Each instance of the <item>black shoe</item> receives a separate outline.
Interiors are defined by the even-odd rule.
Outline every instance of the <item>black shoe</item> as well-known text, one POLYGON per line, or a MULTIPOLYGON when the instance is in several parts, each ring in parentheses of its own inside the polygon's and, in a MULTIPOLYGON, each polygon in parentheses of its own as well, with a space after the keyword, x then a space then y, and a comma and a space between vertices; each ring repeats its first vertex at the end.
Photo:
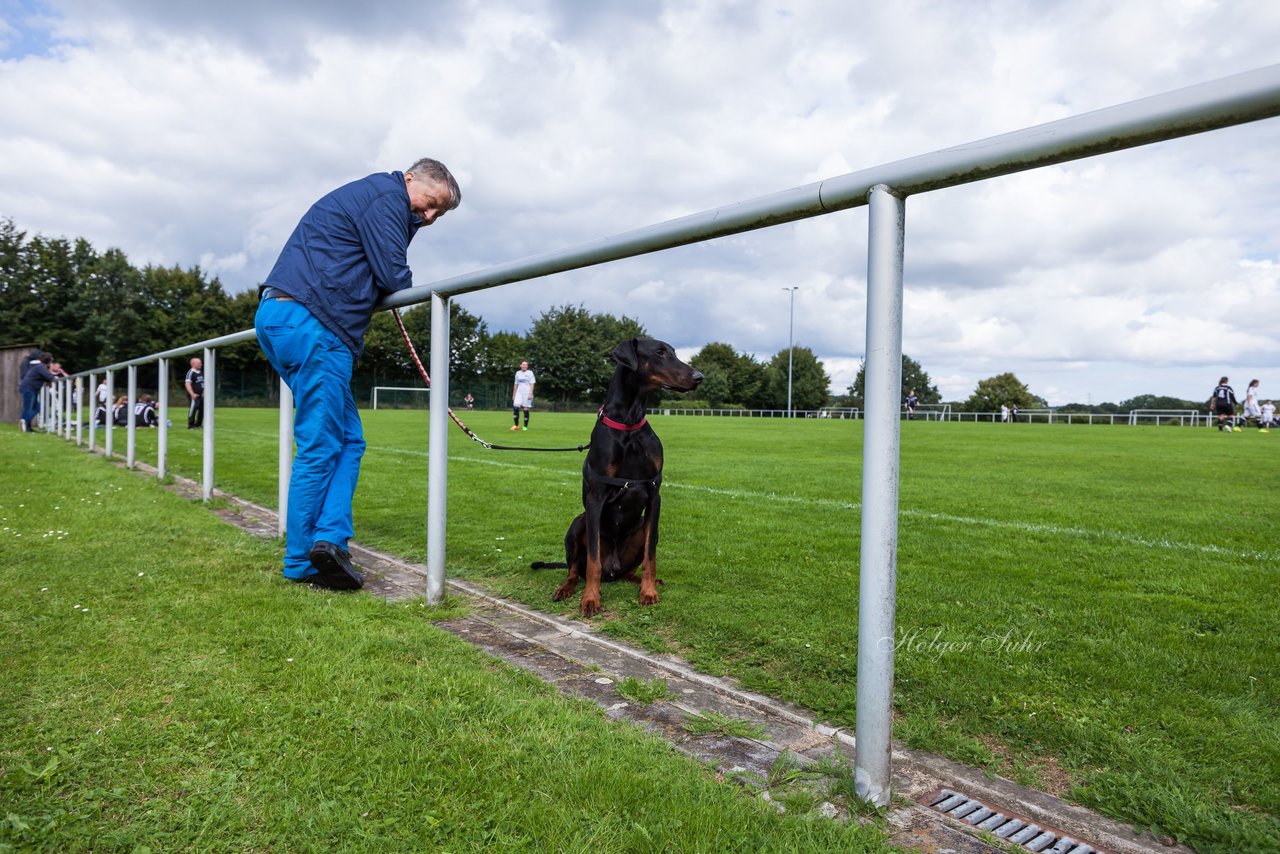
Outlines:
POLYGON ((305 579, 308 583, 336 590, 355 590, 363 587, 363 577, 354 567, 349 553, 332 543, 325 541, 316 541, 308 555, 311 564, 318 570, 318 574, 305 579))

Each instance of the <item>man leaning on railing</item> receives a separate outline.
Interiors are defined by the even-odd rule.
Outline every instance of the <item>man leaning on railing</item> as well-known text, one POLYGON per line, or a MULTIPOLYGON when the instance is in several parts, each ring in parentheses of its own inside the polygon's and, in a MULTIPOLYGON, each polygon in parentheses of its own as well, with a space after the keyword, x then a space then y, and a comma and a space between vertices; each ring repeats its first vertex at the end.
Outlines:
POLYGON ((290 478, 283 573, 289 579, 331 589, 351 590, 363 587, 363 579, 353 565, 347 545, 353 534, 352 501, 364 448, 362 426, 350 386, 354 361, 359 357, 375 305, 383 295, 411 287, 413 278, 407 264, 407 247, 417 232, 459 205, 462 193, 446 166, 432 159, 421 159, 404 172, 376 173, 338 188, 317 201, 300 220, 259 292, 255 328, 261 349, 292 392, 296 407, 294 430, 296 452, 290 478))

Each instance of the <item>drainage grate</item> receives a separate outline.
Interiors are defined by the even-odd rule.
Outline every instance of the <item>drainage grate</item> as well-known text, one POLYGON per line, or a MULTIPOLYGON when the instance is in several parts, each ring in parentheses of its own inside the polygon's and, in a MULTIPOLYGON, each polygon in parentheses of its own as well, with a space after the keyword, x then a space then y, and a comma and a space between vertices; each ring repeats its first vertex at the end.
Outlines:
POLYGON ((1030 851, 1040 854, 1106 854, 1100 850, 1066 836, 1055 830, 1043 827, 1024 819, 1007 815, 988 805, 964 794, 948 789, 940 789, 925 801, 930 807, 946 815, 993 834, 1000 839, 1017 844, 1030 851))

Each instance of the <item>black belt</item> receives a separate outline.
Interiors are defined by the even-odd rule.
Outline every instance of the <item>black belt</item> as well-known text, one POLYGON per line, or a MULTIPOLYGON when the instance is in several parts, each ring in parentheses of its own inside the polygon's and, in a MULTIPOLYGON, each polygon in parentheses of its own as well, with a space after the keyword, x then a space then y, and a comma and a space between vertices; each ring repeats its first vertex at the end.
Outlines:
POLYGON ((295 297, 289 295, 272 286, 268 286, 264 288, 261 301, 274 299, 278 301, 297 301, 295 297))

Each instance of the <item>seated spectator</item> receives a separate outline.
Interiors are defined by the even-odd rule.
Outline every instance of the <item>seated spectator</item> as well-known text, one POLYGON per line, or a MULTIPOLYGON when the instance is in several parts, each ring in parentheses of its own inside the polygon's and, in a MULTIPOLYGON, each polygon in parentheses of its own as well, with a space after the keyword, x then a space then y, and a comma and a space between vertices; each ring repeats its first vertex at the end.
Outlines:
POLYGON ((135 426, 142 427, 153 427, 157 426, 157 415, 156 406, 149 394, 144 394, 134 407, 134 420, 135 426))
POLYGON ((127 396, 118 396, 115 401, 112 410, 112 423, 117 426, 127 426, 127 396))

